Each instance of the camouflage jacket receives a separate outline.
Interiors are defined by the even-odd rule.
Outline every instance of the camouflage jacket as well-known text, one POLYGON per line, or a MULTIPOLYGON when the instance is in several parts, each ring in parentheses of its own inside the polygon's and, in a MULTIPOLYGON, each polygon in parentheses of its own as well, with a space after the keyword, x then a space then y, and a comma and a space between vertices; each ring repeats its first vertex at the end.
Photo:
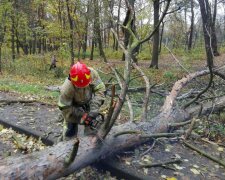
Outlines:
MULTIPOLYGON (((85 104, 89 104, 90 108, 90 111, 98 112, 101 106, 105 99, 105 95, 104 93, 106 89, 104 84, 98 74, 97 71, 92 68, 88 67, 91 71, 91 78, 92 78, 91 82, 88 87, 82 88, 78 88, 74 86, 68 78, 64 81, 64 83, 61 88, 60 92, 60 96, 58 101, 58 105, 64 117, 67 122, 74 122, 74 118, 72 115, 73 106, 81 106, 85 104)), ((78 121, 79 123, 79 120, 75 120, 78 121)))

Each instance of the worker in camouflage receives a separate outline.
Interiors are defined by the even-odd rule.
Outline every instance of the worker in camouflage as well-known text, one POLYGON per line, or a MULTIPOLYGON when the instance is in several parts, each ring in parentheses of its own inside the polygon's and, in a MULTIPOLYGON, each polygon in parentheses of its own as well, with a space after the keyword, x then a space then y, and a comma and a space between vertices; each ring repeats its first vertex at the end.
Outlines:
POLYGON ((77 136, 78 130, 78 124, 85 125, 84 134, 88 135, 96 133, 96 128, 93 127, 96 123, 96 119, 99 115, 99 110, 104 102, 105 98, 105 86, 98 74, 97 71, 90 67, 87 67, 84 63, 78 62, 71 67, 69 77, 65 81, 61 88, 60 93, 58 104, 59 108, 61 111, 64 118, 64 124, 63 133, 62 137, 63 139, 72 137, 77 136))

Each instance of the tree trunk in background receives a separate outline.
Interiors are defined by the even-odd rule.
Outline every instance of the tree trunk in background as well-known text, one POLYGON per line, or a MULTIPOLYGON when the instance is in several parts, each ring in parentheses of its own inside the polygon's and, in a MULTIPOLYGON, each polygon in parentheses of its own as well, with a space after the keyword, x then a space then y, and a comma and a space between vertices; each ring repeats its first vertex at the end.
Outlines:
POLYGON ((87 6, 87 12, 85 14, 85 29, 84 40, 82 44, 82 58, 85 59, 86 57, 87 45, 88 31, 89 18, 89 14, 90 10, 91 0, 89 0, 87 6))
POLYGON ((209 67, 213 67, 213 50, 211 46, 211 35, 208 33, 211 32, 212 25, 211 23, 212 21, 211 16, 211 12, 208 0, 198 0, 200 7, 202 19, 203 26, 204 38, 205 42, 205 46, 207 57, 207 64, 209 67))
POLYGON ((90 60, 93 60, 94 53, 95 43, 95 38, 94 33, 92 39, 91 49, 90 60))
POLYGON ((15 16, 14 7, 13 9, 12 12, 13 10, 11 17, 11 22, 12 20, 11 24, 12 22, 11 27, 11 50, 13 63, 15 60, 15 16))
POLYGON ((37 42, 35 41, 37 41, 36 34, 37 33, 33 32, 33 39, 32 52, 34 55, 36 52, 36 46, 37 42))
POLYGON ((158 65, 159 49, 159 25, 157 28, 157 26, 159 22, 159 6, 160 8, 159 2, 160 4, 159 0, 154 0, 154 28, 156 28, 156 30, 153 36, 153 45, 152 60, 150 66, 150 68, 153 68, 158 69, 158 65))
MULTIPOLYGON (((121 0, 119 0, 118 11, 117 21, 116 28, 117 36, 119 37, 120 36, 119 33, 119 28, 120 18, 120 14, 121 10, 120 12, 121 8, 121 0)), ((118 51, 118 41, 116 41, 115 46, 115 50, 118 51)))
POLYGON ((211 39, 212 38, 211 42, 212 42, 213 55, 215 56, 219 56, 219 54, 217 44, 216 28, 216 24, 217 8, 217 0, 214 0, 214 8, 212 22, 212 35, 211 39))
POLYGON ((164 25, 166 24, 162 21, 161 31, 160 36, 159 49, 159 53, 161 53, 162 43, 163 36, 164 30, 164 25))
POLYGON ((71 14, 70 9, 69 0, 66 0, 67 12, 68 18, 70 29, 70 46, 71 62, 71 67, 74 63, 74 59, 75 57, 74 50, 74 41, 73 37, 74 27, 72 18, 70 12, 71 14))
POLYGON ((94 27, 96 35, 96 41, 98 42, 99 48, 99 52, 101 57, 103 58, 104 62, 108 62, 107 61, 103 48, 102 42, 102 38, 100 24, 99 9, 99 7, 98 0, 94 0, 94 10, 95 18, 94 16, 95 20, 94 27))
POLYGON ((63 25, 62 16, 63 2, 62 4, 61 0, 58 0, 58 19, 60 26, 60 46, 62 46, 62 42, 63 36, 62 38, 63 30, 63 25))
POLYGON ((191 23, 189 32, 188 45, 188 50, 190 51, 192 48, 193 37, 194 29, 194 0, 191 0, 191 23))

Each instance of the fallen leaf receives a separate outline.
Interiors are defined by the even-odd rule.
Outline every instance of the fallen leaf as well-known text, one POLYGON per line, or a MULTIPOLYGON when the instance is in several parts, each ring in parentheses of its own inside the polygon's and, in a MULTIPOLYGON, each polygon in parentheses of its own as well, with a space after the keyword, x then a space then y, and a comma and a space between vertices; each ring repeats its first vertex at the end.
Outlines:
POLYGON ((185 168, 186 167, 182 167, 176 164, 173 164, 174 166, 177 170, 181 170, 185 168))
POLYGON ((199 166, 195 164, 195 165, 192 166, 195 168, 199 168, 199 166))
POLYGON ((181 156, 178 154, 176 154, 174 155, 176 159, 181 159, 181 156))
POLYGON ((168 177, 165 175, 161 175, 161 178, 166 179, 168 177))
POLYGON ((131 162, 127 161, 125 161, 125 164, 130 165, 131 165, 131 162))
POLYGON ((220 147, 218 147, 217 150, 221 152, 225 151, 224 150, 224 148, 220 147))
POLYGON ((166 180, 177 180, 177 178, 173 177, 170 177, 166 178, 166 180))
POLYGON ((193 174, 197 175, 200 174, 199 170, 195 169, 196 168, 191 168, 190 170, 193 174))

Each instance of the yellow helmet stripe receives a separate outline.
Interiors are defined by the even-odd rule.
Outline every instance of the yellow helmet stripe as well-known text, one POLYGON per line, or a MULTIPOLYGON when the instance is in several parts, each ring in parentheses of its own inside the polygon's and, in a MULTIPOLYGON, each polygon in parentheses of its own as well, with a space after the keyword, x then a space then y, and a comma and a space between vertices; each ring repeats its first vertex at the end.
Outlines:
POLYGON ((77 75, 73 78, 72 76, 71 79, 72 81, 77 82, 78 80, 78 75, 77 75))
POLYGON ((85 74, 86 79, 90 79, 91 75, 85 74))

